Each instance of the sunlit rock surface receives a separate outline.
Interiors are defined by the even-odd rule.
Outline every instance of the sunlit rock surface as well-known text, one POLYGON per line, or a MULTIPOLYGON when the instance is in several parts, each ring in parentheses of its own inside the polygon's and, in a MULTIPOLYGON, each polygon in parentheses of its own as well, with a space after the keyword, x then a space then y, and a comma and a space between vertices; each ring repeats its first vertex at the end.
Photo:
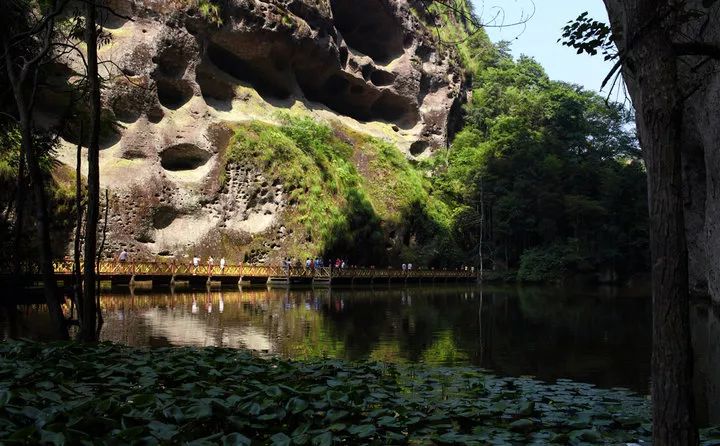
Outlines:
MULTIPOLYGON (((424 158, 448 143, 465 93, 463 76, 452 49, 437 44, 430 29, 421 24, 405 0, 234 0, 220 3, 222 24, 211 23, 190 0, 115 0, 110 7, 133 20, 110 17, 105 26, 112 39, 99 50, 108 82, 102 96, 108 117, 120 124, 103 130, 101 161, 101 182, 112 191, 108 254, 129 245, 131 255, 186 254, 193 250, 218 250, 218 231, 235 246, 255 234, 264 234, 282 224, 282 209, 287 205, 281 184, 267 184, 262 173, 241 165, 226 169, 223 156, 233 133, 232 124, 250 120, 275 121, 278 110, 310 115, 318 119, 339 122, 352 129, 390 141, 409 158, 424 158)), ((60 157, 67 165, 75 166, 75 141, 69 137, 60 157)), ((69 60, 66 65, 81 73, 81 60, 69 60)), ((278 246, 270 235, 267 246, 278 246)))

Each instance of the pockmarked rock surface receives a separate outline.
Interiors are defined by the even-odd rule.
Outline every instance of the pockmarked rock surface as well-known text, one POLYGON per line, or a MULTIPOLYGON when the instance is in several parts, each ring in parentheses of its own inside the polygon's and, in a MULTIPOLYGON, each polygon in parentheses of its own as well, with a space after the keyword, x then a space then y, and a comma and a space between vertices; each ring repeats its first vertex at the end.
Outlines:
MULTIPOLYGON (((264 173, 247 165, 226 165, 224 155, 237 123, 256 120, 274 123, 278 111, 307 115, 324 122, 334 122, 391 143, 411 159, 422 159, 448 144, 463 100, 466 82, 453 49, 438 43, 431 30, 419 20, 407 0, 230 0, 222 2, 187 0, 113 0, 108 5, 122 17, 110 16, 104 26, 112 40, 99 49, 107 82, 102 96, 107 124, 103 129, 101 159, 101 183, 111 191, 108 254, 127 246, 132 255, 184 255, 216 248, 219 242, 237 245, 259 234, 269 234, 267 247, 278 246, 276 238, 287 202, 282 184, 269 184, 264 173), (207 13, 207 5, 218 8, 207 13)), ((68 137, 59 159, 70 166, 75 166, 75 141, 68 137)), ((67 60, 65 77, 82 72, 81 60, 67 60)))

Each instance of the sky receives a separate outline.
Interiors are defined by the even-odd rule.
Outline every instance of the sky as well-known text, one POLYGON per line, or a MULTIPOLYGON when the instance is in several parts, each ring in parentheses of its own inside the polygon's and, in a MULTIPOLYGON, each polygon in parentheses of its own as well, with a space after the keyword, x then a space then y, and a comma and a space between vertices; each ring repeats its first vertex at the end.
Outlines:
MULTIPOLYGON (((493 28, 486 27, 487 32, 493 42, 504 40, 511 41, 512 54, 517 57, 523 54, 531 56, 541 63, 551 79, 575 83, 598 92, 603 80, 612 67, 612 63, 604 61, 602 56, 576 55, 576 51, 557 42, 562 33, 562 29, 568 21, 573 20, 584 11, 588 11, 591 18, 607 22, 607 14, 602 0, 534 0, 534 16, 524 25, 493 28)), ((490 22, 501 8, 505 14, 504 23, 511 23, 519 20, 523 15, 526 17, 533 12, 533 0, 471 0, 475 7, 475 11, 484 23, 490 22)))

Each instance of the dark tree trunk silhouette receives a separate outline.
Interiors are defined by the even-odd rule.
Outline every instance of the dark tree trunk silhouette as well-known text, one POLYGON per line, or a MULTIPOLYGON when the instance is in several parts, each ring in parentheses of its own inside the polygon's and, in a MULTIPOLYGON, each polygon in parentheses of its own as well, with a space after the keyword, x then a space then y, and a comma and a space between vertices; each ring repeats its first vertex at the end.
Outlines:
POLYGON ((89 92, 89 113, 90 121, 88 145, 88 194, 84 241, 84 264, 83 271, 84 277, 82 307, 79 338, 83 341, 90 342, 97 340, 96 297, 96 278, 97 234, 99 215, 99 142, 101 103, 97 56, 97 30, 96 21, 97 9, 94 1, 85 1, 85 41, 87 49, 87 80, 89 92))
MULTIPOLYGON (((79 141, 76 151, 76 222, 74 238, 74 279, 75 287, 74 294, 78 312, 78 320, 80 320, 80 314, 82 314, 82 308, 81 308, 83 296, 82 291, 82 282, 83 278, 81 260, 81 248, 82 226, 83 216, 82 193, 82 172, 81 168, 82 160, 82 147, 79 141)), ((80 136, 79 140, 82 141, 83 133, 81 124, 80 129, 80 136)))
MULTIPOLYGON (((67 1, 55 2, 51 4, 48 14, 40 19, 41 26, 33 27, 32 32, 24 31, 17 34, 12 33, 13 23, 7 22, 3 23, 3 29, 0 33, 4 55, 5 66, 15 102, 17 117, 21 132, 21 147, 27 166, 34 202, 34 207, 40 252, 39 265, 44 287, 44 295, 56 337, 60 339, 68 339, 68 333, 57 290, 54 273, 52 247, 50 236, 50 228, 51 224, 45 187, 45 180, 40 164, 40 153, 34 142, 33 133, 33 112, 38 83, 38 74, 41 64, 51 51, 56 17, 60 14, 67 1), (18 40, 27 42, 26 46, 20 44, 18 40)), ((12 21, 16 14, 25 14, 16 6, 4 12, 12 21)), ((18 15, 17 22, 22 19, 18 15)))
POLYGON ((37 150, 33 143, 31 117, 21 97, 23 93, 19 92, 15 97, 20 115, 22 145, 25 155, 32 185, 34 204, 40 249, 40 259, 39 259, 41 274, 44 286, 44 297, 55 329, 56 337, 60 339, 68 339, 68 333, 56 286, 53 262, 52 246, 50 236, 50 221, 44 180, 39 161, 37 150))
POLYGON ((15 216, 14 239, 14 259, 13 272, 18 277, 22 272, 22 240, 25 211, 26 177, 25 166, 25 158, 23 153, 19 160, 15 198, 15 216))
POLYGON ((637 127, 647 169, 652 269, 653 322, 652 374, 653 444, 657 446, 670 445, 693 445, 699 442, 695 418, 692 388, 692 354, 689 319, 688 255, 683 206, 682 133, 684 102, 678 80, 678 58, 674 46, 673 36, 678 24, 673 22, 675 4, 666 0, 605 0, 612 27, 621 56, 623 73, 635 107, 637 127))

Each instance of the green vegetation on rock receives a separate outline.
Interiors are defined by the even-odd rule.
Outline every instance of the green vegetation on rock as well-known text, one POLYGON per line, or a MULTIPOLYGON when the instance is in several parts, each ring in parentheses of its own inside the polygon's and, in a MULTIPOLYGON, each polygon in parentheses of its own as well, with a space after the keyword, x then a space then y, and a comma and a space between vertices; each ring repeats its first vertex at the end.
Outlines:
POLYGON ((287 248, 289 253, 301 258, 320 252, 325 255, 349 257, 354 264, 383 265, 399 256, 411 261, 416 258, 432 259, 433 253, 427 251, 435 248, 436 262, 441 262, 438 248, 449 241, 449 208, 431 193, 429 181, 393 146, 388 143, 353 131, 338 124, 329 125, 320 123, 310 118, 283 114, 278 116, 282 124, 278 126, 256 121, 240 124, 225 154, 226 165, 252 165, 272 180, 282 184, 288 200, 285 222, 291 229, 307 234, 297 246, 287 248), (386 244, 391 232, 395 232, 398 242, 388 250, 386 244))

